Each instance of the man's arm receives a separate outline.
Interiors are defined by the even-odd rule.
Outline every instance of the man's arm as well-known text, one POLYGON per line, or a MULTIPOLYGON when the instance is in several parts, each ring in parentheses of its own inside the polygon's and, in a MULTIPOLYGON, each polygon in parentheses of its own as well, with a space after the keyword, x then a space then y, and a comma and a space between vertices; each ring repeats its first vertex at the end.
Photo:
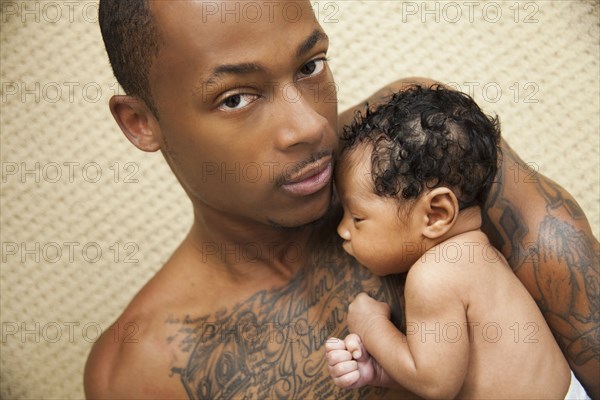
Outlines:
POLYGON ((586 217, 572 196, 556 183, 540 174, 529 166, 503 141, 502 146, 502 164, 483 211, 484 229, 495 246, 500 249, 517 275, 535 299, 569 363, 571 367, 592 398, 600 399, 600 279, 599 273, 600 255, 600 245, 592 233, 586 217))
MULTIPOLYGON (((572 196, 556 183, 533 170, 515 154, 503 139, 502 143, 503 163, 483 210, 484 230, 494 245, 501 250, 518 277, 536 300, 571 367, 592 398, 600 400, 600 285, 600 244, 593 235, 586 217, 572 196)), ((394 92, 415 84, 429 86, 440 83, 426 78, 415 77, 399 80, 379 90, 366 101, 371 105, 378 104, 394 92)), ((339 118, 339 130, 351 122, 356 111, 364 111, 365 101, 343 112, 339 118)))

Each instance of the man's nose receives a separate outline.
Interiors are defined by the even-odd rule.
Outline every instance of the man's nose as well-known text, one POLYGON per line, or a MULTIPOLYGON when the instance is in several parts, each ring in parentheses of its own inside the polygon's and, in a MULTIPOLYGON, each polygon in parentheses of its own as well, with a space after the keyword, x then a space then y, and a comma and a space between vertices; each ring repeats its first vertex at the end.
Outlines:
POLYGON ((302 93, 296 85, 288 85, 282 91, 276 100, 279 104, 275 111, 277 113, 278 125, 278 129, 276 137, 276 146, 283 151, 288 151, 306 145, 314 145, 320 143, 328 132, 328 120, 315 109, 316 105, 308 95, 302 93))

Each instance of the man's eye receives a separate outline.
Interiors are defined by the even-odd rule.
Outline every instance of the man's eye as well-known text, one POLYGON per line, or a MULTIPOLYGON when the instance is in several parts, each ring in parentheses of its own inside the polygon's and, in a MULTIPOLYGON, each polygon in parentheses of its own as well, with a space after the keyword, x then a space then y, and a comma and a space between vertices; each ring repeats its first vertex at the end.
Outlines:
POLYGON ((241 93, 243 94, 238 94, 232 95, 224 99, 219 107, 220 110, 229 111, 242 109, 250 104, 258 98, 258 96, 253 94, 245 94, 241 93))
POLYGON ((326 59, 315 59, 317 60, 312 60, 308 62, 301 67, 299 71, 301 78, 317 75, 322 72, 325 66, 326 59))

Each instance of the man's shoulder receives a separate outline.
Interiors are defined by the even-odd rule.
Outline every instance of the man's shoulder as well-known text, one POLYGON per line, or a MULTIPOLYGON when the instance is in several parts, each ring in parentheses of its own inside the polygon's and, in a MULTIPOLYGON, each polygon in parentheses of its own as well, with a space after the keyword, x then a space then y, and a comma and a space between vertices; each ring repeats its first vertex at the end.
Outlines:
POLYGON ((84 385, 87 398, 177 398, 186 397, 182 387, 170 371, 173 365, 175 355, 167 338, 175 333, 176 327, 168 323, 168 307, 153 299, 153 292, 155 295, 154 280, 148 283, 134 298, 120 316, 99 338, 93 346, 86 363, 84 375, 84 385))
POLYGON ((134 307, 126 310, 109 329, 105 331, 94 345, 87 360, 84 376, 85 391, 88 398, 142 398, 151 397, 155 398, 159 393, 161 398, 179 398, 186 394, 179 392, 182 388, 169 372, 172 365, 174 355, 168 343, 169 325, 164 323, 163 314, 159 311, 157 315, 153 315, 153 310, 144 310, 134 307))

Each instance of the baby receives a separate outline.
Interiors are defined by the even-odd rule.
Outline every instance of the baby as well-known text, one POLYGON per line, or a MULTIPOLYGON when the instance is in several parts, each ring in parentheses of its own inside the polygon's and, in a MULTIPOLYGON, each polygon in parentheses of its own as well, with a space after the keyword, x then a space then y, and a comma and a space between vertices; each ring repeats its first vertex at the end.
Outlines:
POLYGON ((498 120, 485 115, 468 95, 437 86, 430 88, 414 87, 396 94, 386 103, 357 117, 343 135, 341 153, 336 173, 336 185, 345 211, 337 232, 344 240, 343 249, 375 274, 380 276, 408 272, 404 289, 406 325, 406 336, 391 323, 389 306, 362 293, 349 305, 348 326, 351 333, 343 340, 330 337, 326 344, 326 358, 333 381, 343 388, 356 388, 366 385, 403 387, 424 398, 527 399, 587 398, 584 390, 572 373, 538 307, 506 262, 481 230, 481 206, 497 171, 500 134, 498 120))

